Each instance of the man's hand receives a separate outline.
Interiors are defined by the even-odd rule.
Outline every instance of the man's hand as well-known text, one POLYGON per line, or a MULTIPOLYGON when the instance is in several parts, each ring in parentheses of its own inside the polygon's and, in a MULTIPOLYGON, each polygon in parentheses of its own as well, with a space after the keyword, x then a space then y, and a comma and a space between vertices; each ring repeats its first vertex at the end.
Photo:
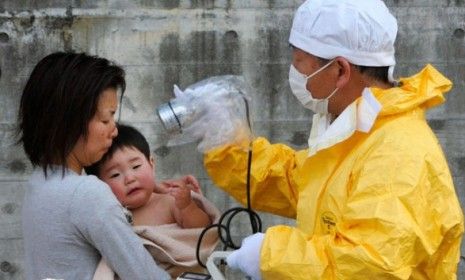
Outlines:
POLYGON ((257 233, 252 235, 245 238, 242 242, 241 248, 232 252, 227 258, 226 261, 229 267, 240 270, 255 280, 261 280, 260 265, 260 254, 261 248, 265 234, 261 233, 257 233))

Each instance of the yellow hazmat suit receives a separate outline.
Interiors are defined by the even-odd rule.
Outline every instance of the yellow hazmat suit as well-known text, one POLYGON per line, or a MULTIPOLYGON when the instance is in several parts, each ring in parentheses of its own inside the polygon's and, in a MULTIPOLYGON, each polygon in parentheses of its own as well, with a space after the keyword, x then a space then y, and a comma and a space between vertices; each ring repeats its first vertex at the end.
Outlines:
MULTIPOLYGON (((296 219, 297 227, 279 225, 267 229, 261 252, 260 267, 263 279, 455 279, 463 229, 463 215, 454 188, 448 165, 438 142, 425 119, 425 110, 444 102, 443 94, 451 89, 451 83, 429 64, 419 74, 401 80, 401 87, 385 90, 371 88, 372 93, 383 107, 369 133, 356 132, 346 140, 308 157, 308 150, 296 151, 282 144, 272 145, 262 137, 253 142, 252 184, 251 195, 253 208, 296 219)), ((247 153, 239 146, 227 146, 212 150, 205 155, 205 167, 215 183, 244 204, 246 200, 245 190, 247 153)))

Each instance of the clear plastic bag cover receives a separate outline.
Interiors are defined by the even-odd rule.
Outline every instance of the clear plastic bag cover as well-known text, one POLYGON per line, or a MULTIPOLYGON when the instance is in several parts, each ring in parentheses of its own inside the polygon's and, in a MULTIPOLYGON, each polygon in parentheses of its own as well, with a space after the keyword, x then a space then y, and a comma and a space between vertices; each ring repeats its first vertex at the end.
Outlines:
POLYGON ((189 86, 183 91, 175 86, 175 92, 176 98, 170 101, 177 106, 182 106, 186 113, 181 121, 182 125, 181 132, 173 135, 168 142, 168 146, 178 145, 198 141, 198 150, 204 152, 212 148, 230 143, 245 144, 251 139, 251 132, 248 123, 246 112, 246 101, 250 100, 247 94, 247 86, 242 76, 228 75, 224 76, 215 76, 198 82, 189 86))

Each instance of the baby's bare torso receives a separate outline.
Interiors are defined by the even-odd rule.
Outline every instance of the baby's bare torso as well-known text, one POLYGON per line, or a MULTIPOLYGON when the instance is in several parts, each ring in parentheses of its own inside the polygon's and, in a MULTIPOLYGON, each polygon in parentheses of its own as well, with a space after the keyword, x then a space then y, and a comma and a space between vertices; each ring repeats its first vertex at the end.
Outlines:
POLYGON ((173 213, 174 202, 174 198, 167 194, 161 194, 153 193, 151 197, 147 203, 143 206, 139 208, 131 210, 133 217, 134 226, 143 225, 153 226, 167 224, 176 223, 173 213))

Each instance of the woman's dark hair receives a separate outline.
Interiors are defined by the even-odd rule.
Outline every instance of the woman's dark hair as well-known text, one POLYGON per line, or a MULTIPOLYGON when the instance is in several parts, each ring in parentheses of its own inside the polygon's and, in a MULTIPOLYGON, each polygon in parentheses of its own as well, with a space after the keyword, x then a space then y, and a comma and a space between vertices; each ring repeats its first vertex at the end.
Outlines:
POLYGON ((112 145, 102 158, 102 159, 92 165, 85 168, 86 173, 90 175, 94 175, 99 176, 100 168, 107 160, 111 159, 115 152, 123 148, 134 148, 141 152, 145 156, 147 160, 150 160, 150 148, 148 143, 146 139, 138 130, 131 126, 122 124, 117 124, 118 134, 113 140, 112 145))
POLYGON ((106 59, 81 53, 73 53, 57 52, 44 57, 34 68, 26 84, 21 97, 18 118, 18 135, 26 153, 33 166, 41 166, 46 176, 48 168, 60 164, 64 173, 66 166, 66 159, 81 136, 88 137, 88 124, 96 112, 99 98, 105 89, 121 89, 121 99, 125 88, 125 74, 123 69, 106 59))

